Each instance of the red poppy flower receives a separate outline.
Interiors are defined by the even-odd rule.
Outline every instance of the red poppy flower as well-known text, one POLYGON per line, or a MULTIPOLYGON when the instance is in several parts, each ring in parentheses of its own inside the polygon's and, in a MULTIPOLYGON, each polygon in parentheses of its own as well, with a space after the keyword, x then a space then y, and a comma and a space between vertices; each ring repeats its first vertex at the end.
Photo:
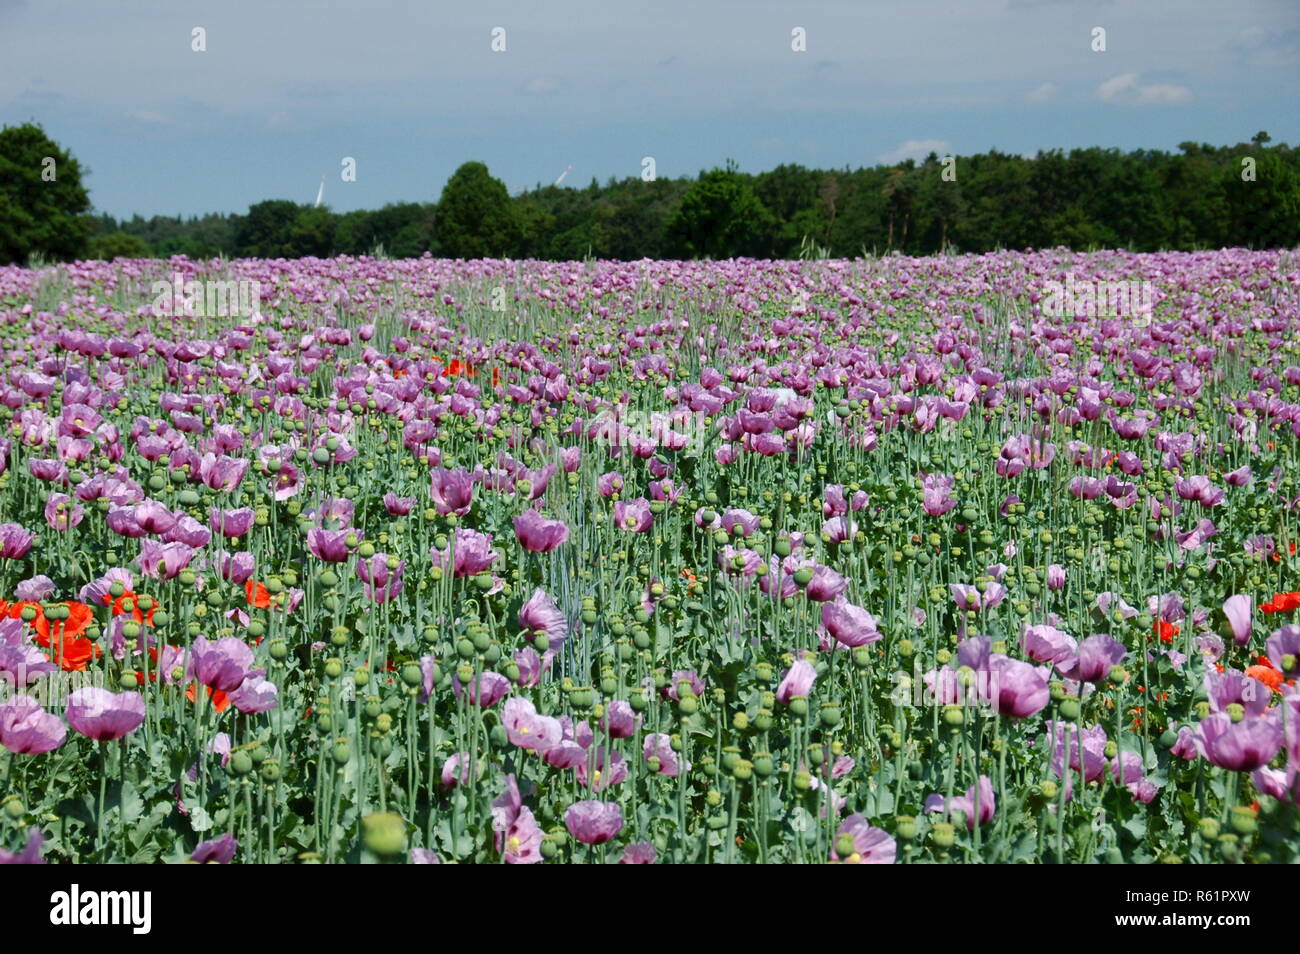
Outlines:
MULTIPOLYGON (((205 687, 209 698, 215 710, 219 713, 223 712, 230 706, 230 701, 227 693, 220 690, 216 690, 211 687, 205 687)), ((192 682, 186 690, 185 696, 191 703, 195 701, 195 686, 192 682)))
POLYGON ((1292 591, 1293 592, 1278 593, 1268 601, 1260 605, 1261 611, 1265 613, 1274 613, 1290 611, 1300 608, 1300 592, 1292 591))
POLYGON ((266 609, 270 607, 270 593, 266 586, 250 578, 245 585, 247 603, 255 608, 266 609))
POLYGON ((1161 641, 1167 643, 1172 641, 1174 637, 1180 634, 1181 628, 1163 620, 1157 620, 1153 627, 1154 634, 1158 636, 1161 641))

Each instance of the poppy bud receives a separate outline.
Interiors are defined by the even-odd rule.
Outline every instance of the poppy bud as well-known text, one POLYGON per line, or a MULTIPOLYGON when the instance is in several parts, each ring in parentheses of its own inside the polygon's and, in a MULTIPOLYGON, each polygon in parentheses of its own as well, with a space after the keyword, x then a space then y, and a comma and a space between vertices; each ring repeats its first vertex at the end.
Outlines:
POLYGON ((1042 796, 1049 801, 1055 799, 1059 791, 1057 783, 1053 779, 1048 779, 1041 782, 1038 787, 1042 796))

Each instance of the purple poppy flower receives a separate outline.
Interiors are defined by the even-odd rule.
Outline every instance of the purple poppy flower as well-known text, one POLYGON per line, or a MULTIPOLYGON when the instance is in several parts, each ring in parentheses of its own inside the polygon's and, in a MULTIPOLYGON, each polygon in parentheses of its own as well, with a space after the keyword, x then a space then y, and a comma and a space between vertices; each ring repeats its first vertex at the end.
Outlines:
POLYGON ((177 516, 170 509, 160 502, 152 500, 145 500, 135 506, 131 511, 131 515, 136 525, 146 534, 162 535, 174 527, 177 521, 177 516))
POLYGON ((1236 643, 1240 646, 1244 646, 1249 642, 1252 626, 1251 614, 1252 610, 1252 597, 1247 594, 1237 594, 1228 598, 1223 604, 1222 608, 1236 643))
POLYGON ((463 469, 448 470, 439 468, 432 473, 431 498, 440 515, 445 516, 452 514, 463 516, 468 513, 472 505, 473 495, 473 481, 470 474, 463 469))
POLYGON ((971 786, 963 796, 954 796, 950 799, 945 799, 943 795, 937 793, 929 795, 925 800, 924 807, 925 812, 943 812, 946 818, 950 818, 953 812, 960 812, 964 815, 966 827, 973 832, 978 818, 978 825, 985 825, 994 817, 996 806, 995 797, 991 781, 987 776, 980 775, 977 786, 971 786))
POLYGON ((1004 717, 1020 719, 1033 715, 1042 710, 1050 699, 1050 689, 1041 671, 1025 662, 998 654, 989 656, 987 681, 990 701, 997 712, 1004 717))
POLYGON ((637 842, 626 845, 618 864, 654 864, 656 859, 656 850, 653 844, 649 842, 637 842))
POLYGON ((563 521, 551 520, 544 517, 536 510, 530 509, 514 519, 514 527, 518 540, 525 550, 538 553, 550 552, 567 540, 569 535, 569 529, 563 521))
POLYGON ((261 671, 252 671, 237 689, 230 693, 229 700, 241 713, 254 714, 267 711, 278 706, 278 688, 265 678, 261 671))
POLYGON ((145 706, 143 697, 137 692, 131 691, 114 694, 102 688, 93 686, 79 689, 70 694, 67 699, 66 718, 69 726, 87 738, 103 741, 118 739, 137 729, 145 720, 145 706))
POLYGON ((363 535, 358 531, 348 529, 336 530, 327 530, 316 526, 307 531, 307 545, 310 552, 319 559, 326 562, 337 563, 346 561, 349 555, 348 536, 353 536, 359 541, 363 535))
POLYGON ((813 570, 812 577, 805 589, 806 596, 811 600, 825 603, 833 601, 842 595, 846 588, 848 581, 840 574, 828 567, 818 565, 813 570))
POLYGON ((222 578, 236 585, 243 585, 252 577, 255 567, 255 561, 252 553, 247 551, 242 551, 234 553, 221 553, 218 560, 218 572, 222 578))
POLYGON ((804 658, 796 661, 783 676, 775 695, 776 700, 784 704, 789 704, 793 698, 808 696, 817 677, 816 668, 804 658))
POLYGON ((453 576, 458 577, 473 576, 487 571, 500 556, 498 552, 492 549, 493 536, 469 529, 457 528, 447 550, 440 551, 436 549, 431 550, 432 565, 446 569, 452 565, 449 552, 454 551, 454 561, 453 576))
POLYGON ((1054 664, 1066 660, 1075 654, 1077 647, 1076 641, 1066 633, 1049 625, 1042 624, 1027 626, 1021 638, 1021 646, 1027 656, 1038 662, 1054 664))
POLYGON ((565 825, 570 834, 579 841, 589 845, 596 845, 604 843, 616 837, 623 827, 622 811, 617 803, 592 800, 585 800, 573 804, 565 812, 565 825))
POLYGON ((36 536, 16 523, 5 523, 0 525, 0 559, 21 559, 29 552, 36 536))
POLYGON ((11 752, 19 754, 41 754, 49 752, 62 745, 66 736, 66 728, 58 717, 46 712, 36 700, 24 694, 17 694, 0 705, 0 743, 11 752))
POLYGON ((82 506, 66 494, 52 493, 47 499, 44 509, 44 515, 48 524, 52 529, 62 532, 67 531, 78 526, 84 518, 85 512, 82 506))
POLYGON ((688 693, 698 698, 705 693, 705 684, 694 670, 674 670, 668 684, 663 690, 665 695, 675 701, 680 701, 681 696, 688 693))
POLYGON ((1112 667, 1116 665, 1128 654, 1122 643, 1107 635, 1097 634, 1084 639, 1079 645, 1075 653, 1055 665, 1064 677, 1083 682, 1099 682, 1107 677, 1112 667))
POLYGON ((1049 720, 1046 725, 1053 748, 1052 769, 1057 776, 1066 778, 1068 796, 1073 777, 1081 771, 1081 750, 1082 754, 1082 769, 1085 781, 1095 781, 1101 778, 1105 769, 1105 758, 1106 732, 1100 725, 1079 731, 1077 725, 1049 720), (1063 773, 1065 754, 1069 750, 1069 773, 1063 773))
POLYGON ((1275 668, 1289 678, 1295 676, 1300 665, 1300 625, 1290 624, 1281 627, 1265 641, 1266 653, 1275 668))
POLYGON ((630 501, 619 500, 614 503, 614 516, 615 524, 618 528, 629 532, 640 533, 647 531, 653 523, 654 515, 650 508, 649 501, 642 496, 630 501))
POLYGON ((949 495, 955 482, 953 478, 942 474, 929 474, 924 477, 922 483, 922 506, 926 514, 933 516, 942 516, 957 506, 957 500, 949 495))
POLYGON ((1058 591, 1064 587, 1066 580, 1066 576, 1064 568, 1060 565, 1056 564, 1052 564, 1048 566, 1046 574, 1046 584, 1049 590, 1058 591))
POLYGON ((521 606, 518 616, 519 625, 534 635, 544 634, 549 638, 549 650, 557 650, 567 637, 567 621, 552 599, 543 589, 537 588, 526 602, 521 606))
POLYGON ((229 832, 217 838, 205 841, 200 843, 191 856, 191 862, 199 864, 230 864, 234 857, 238 848, 238 842, 229 832))
MULTIPOLYGON (((681 769, 679 762, 678 754, 672 749, 670 736, 663 733, 651 733, 646 736, 643 748, 643 758, 648 762, 655 758, 658 762, 657 772, 668 777, 677 777, 681 769)), ((684 767, 689 772, 690 766, 688 762, 684 767)))
POLYGON ((607 705, 605 713, 601 717, 597 725, 612 738, 632 738, 638 729, 642 719, 641 715, 635 712, 627 701, 621 700, 613 700, 607 705))
POLYGON ((247 535, 254 525, 255 513, 252 509, 247 507, 233 510, 224 510, 217 508, 211 508, 209 526, 215 531, 220 533, 227 538, 233 540, 247 535))
POLYGON ((411 851, 411 864, 442 864, 442 859, 438 854, 430 849, 420 848, 413 848, 411 851))
POLYGON ((192 644, 193 675, 202 683, 216 690, 229 693, 239 688, 251 669, 254 657, 252 649, 237 637, 225 637, 212 642, 201 636, 192 644))
POLYGON ((1282 726, 1275 711, 1233 723, 1231 715, 1225 712, 1214 713, 1200 721, 1196 729, 1198 746, 1206 758, 1214 765, 1233 771, 1251 772, 1269 763, 1282 747, 1284 739, 1282 726))
POLYGON ((853 848, 852 852, 842 858, 837 851, 839 837, 831 848, 830 857, 832 861, 848 864, 894 864, 897 852, 897 844, 893 837, 881 829, 872 827, 862 815, 854 813, 842 822, 837 835, 847 835, 852 840, 853 848))
POLYGON ((382 501, 389 516, 402 517, 409 515, 414 508, 415 498, 409 497, 399 497, 391 491, 383 496, 382 501))
POLYGON ((1248 464, 1229 472, 1223 474, 1225 482, 1231 486, 1238 487, 1246 486, 1252 481, 1253 477, 1251 468, 1248 464))
POLYGON ((757 532, 759 528, 760 518, 746 510, 737 508, 725 510, 720 516, 720 527, 730 535, 735 535, 737 526, 741 529, 741 536, 751 536, 757 532))
POLYGON ((54 583, 48 576, 38 575, 19 582, 14 589, 15 598, 20 601, 27 601, 40 602, 53 595, 56 590, 54 583))
POLYGON ((878 641, 883 638, 876 620, 867 610, 841 599, 824 603, 821 612, 821 623, 835 640, 846 647, 853 648, 878 641))
POLYGON ((1270 701, 1270 692, 1258 681, 1235 669, 1226 668, 1220 673, 1213 667, 1205 667, 1204 686, 1210 710, 1215 713, 1226 712, 1234 704, 1242 706, 1245 716, 1258 716, 1266 710, 1270 701))
POLYGON ((603 496, 608 498, 622 491, 624 484, 624 479, 621 474, 614 472, 610 472, 600 475, 597 479, 597 488, 599 493, 603 496))
MULTIPOLYGON (((495 672, 485 672, 480 674, 476 680, 471 680, 465 688, 470 702, 483 708, 491 707, 505 697, 510 687, 510 682, 505 676, 495 672)), ((452 681, 455 696, 458 700, 462 691, 462 682, 457 674, 452 681)))
POLYGON ((199 462, 198 475, 201 481, 210 489, 217 491, 230 491, 235 489, 243 479, 251 463, 247 458, 236 458, 209 453, 203 455, 199 462))
POLYGON ((143 537, 140 542, 140 554, 137 560, 144 575, 149 578, 169 580, 173 578, 189 565, 197 552, 194 548, 179 542, 160 544, 143 537))
POLYGON ((575 766, 576 776, 580 786, 599 792, 618 784, 626 779, 628 772, 626 761, 622 754, 609 748, 603 747, 596 750, 590 760, 592 764, 589 774, 588 758, 581 759, 575 766))
POLYGON ((397 561, 396 566, 391 566, 392 559, 387 553, 375 553, 371 558, 358 560, 356 572, 358 578, 362 581, 366 598, 378 603, 388 602, 399 596, 404 587, 403 574, 405 567, 405 561, 397 561))
POLYGON ((507 786, 505 792, 492 802, 491 809, 495 848, 508 864, 532 864, 542 860, 541 851, 542 833, 531 810, 523 805, 514 774, 507 776, 507 786))
POLYGON ((562 741, 563 729, 558 719, 538 714, 532 702, 522 697, 510 697, 501 709, 501 719, 510 742, 520 748, 543 752, 562 741))
POLYGON ((41 855, 45 838, 39 829, 34 827, 29 829, 27 841, 22 849, 16 853, 12 853, 0 848, 0 864, 46 864, 41 855))
POLYGON ((197 549, 204 547, 212 540, 212 533, 198 521, 187 514, 181 514, 171 529, 164 534, 162 538, 164 542, 180 542, 197 549))

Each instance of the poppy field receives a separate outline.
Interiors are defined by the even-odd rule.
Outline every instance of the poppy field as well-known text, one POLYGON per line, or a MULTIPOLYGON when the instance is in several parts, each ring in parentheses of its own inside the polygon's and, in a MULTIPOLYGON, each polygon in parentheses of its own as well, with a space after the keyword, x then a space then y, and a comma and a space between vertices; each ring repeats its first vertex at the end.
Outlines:
POLYGON ((78 263, 0 273, 0 862, 469 863, 1286 863, 1300 860, 1300 463, 1300 256, 1289 252, 1075 253, 1063 251, 821 261, 577 262, 332 259, 78 263))

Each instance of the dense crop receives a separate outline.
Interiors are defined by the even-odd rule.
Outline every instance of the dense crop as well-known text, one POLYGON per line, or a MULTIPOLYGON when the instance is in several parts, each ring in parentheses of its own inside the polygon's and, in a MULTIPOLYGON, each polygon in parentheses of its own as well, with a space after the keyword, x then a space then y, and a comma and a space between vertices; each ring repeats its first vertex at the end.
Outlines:
POLYGON ((1300 261, 1281 252, 1159 255, 1045 253, 804 263, 577 263, 332 260, 79 264, 41 270, 1 269, 0 500, 0 860, 636 862, 1292 861, 1300 857, 1299 587, 1300 261), (250 314, 193 314, 150 286, 152 281, 258 281, 250 314), (1136 283, 1059 298, 1065 280, 1136 283))

